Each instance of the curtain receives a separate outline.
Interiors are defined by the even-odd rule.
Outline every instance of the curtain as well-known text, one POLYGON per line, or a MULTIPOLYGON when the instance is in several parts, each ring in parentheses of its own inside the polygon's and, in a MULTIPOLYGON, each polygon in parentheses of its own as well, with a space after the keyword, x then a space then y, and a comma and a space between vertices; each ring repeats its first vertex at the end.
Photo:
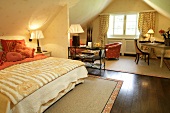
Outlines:
POLYGON ((155 18, 156 12, 140 12, 139 15, 138 24, 138 28, 141 35, 145 35, 148 31, 149 29, 153 29, 154 32, 155 30, 155 18))
POLYGON ((109 15, 100 15, 99 20, 99 38, 98 39, 102 48, 103 47, 105 46, 105 40, 107 33, 109 25, 109 15))

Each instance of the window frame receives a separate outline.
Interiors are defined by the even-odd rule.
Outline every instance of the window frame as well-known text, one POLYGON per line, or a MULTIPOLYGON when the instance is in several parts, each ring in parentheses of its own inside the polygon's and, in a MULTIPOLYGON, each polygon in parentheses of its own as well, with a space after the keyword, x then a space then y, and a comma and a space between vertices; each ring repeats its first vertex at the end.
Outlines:
MULTIPOLYGON (((139 13, 118 13, 114 14, 111 14, 109 15, 113 17, 113 22, 112 23, 114 24, 115 20, 114 22, 114 16, 120 15, 124 15, 123 31, 123 35, 115 35, 114 36, 114 31, 111 32, 113 33, 113 35, 109 35, 108 32, 109 32, 109 28, 108 27, 107 37, 108 39, 115 38, 126 38, 130 39, 130 37, 134 38, 139 37, 138 26, 138 21, 139 13), (135 35, 127 35, 125 34, 126 30, 126 24, 127 20, 126 22, 127 15, 136 15, 136 26, 135 35)), ((113 29, 114 29, 114 25, 113 25, 112 26, 112 31, 113 29)), ((110 19, 109 20, 110 22, 110 19)))

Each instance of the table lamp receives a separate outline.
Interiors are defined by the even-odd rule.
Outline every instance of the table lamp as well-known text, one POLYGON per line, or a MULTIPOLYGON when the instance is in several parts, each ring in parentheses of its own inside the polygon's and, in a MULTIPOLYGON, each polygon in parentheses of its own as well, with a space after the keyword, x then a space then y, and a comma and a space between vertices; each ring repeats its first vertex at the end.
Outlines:
POLYGON ((148 29, 150 30, 146 33, 150 34, 149 40, 150 42, 151 37, 154 33, 153 29, 148 29))
POLYGON ((72 24, 69 29, 68 32, 68 33, 72 33, 73 34, 72 41, 72 46, 80 46, 80 38, 78 34, 81 33, 85 32, 84 31, 80 25, 81 24, 72 24))
POLYGON ((41 51, 41 47, 39 45, 39 39, 45 38, 44 37, 44 36, 41 30, 34 30, 36 31, 32 31, 31 34, 31 38, 29 39, 37 39, 37 52, 35 53, 43 53, 41 51))

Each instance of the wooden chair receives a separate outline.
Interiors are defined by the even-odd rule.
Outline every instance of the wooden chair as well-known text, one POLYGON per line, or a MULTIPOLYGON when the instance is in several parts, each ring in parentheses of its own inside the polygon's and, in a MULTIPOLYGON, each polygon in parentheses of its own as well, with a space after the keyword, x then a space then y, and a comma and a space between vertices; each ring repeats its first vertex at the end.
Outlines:
POLYGON ((147 52, 145 52, 140 49, 139 48, 137 44, 137 40, 135 39, 134 41, 136 53, 136 57, 135 60, 136 64, 138 64, 140 56, 140 55, 144 55, 145 63, 146 61, 146 57, 147 55, 148 64, 149 66, 149 58, 150 54, 147 52))

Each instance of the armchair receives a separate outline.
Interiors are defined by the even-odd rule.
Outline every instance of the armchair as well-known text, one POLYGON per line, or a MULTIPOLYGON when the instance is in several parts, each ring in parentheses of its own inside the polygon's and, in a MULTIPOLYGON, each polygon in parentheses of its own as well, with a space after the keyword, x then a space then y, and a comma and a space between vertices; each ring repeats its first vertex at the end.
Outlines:
POLYGON ((113 42, 115 43, 107 44, 105 45, 106 51, 106 57, 107 59, 112 58, 119 59, 121 46, 123 44, 120 42, 113 42))

